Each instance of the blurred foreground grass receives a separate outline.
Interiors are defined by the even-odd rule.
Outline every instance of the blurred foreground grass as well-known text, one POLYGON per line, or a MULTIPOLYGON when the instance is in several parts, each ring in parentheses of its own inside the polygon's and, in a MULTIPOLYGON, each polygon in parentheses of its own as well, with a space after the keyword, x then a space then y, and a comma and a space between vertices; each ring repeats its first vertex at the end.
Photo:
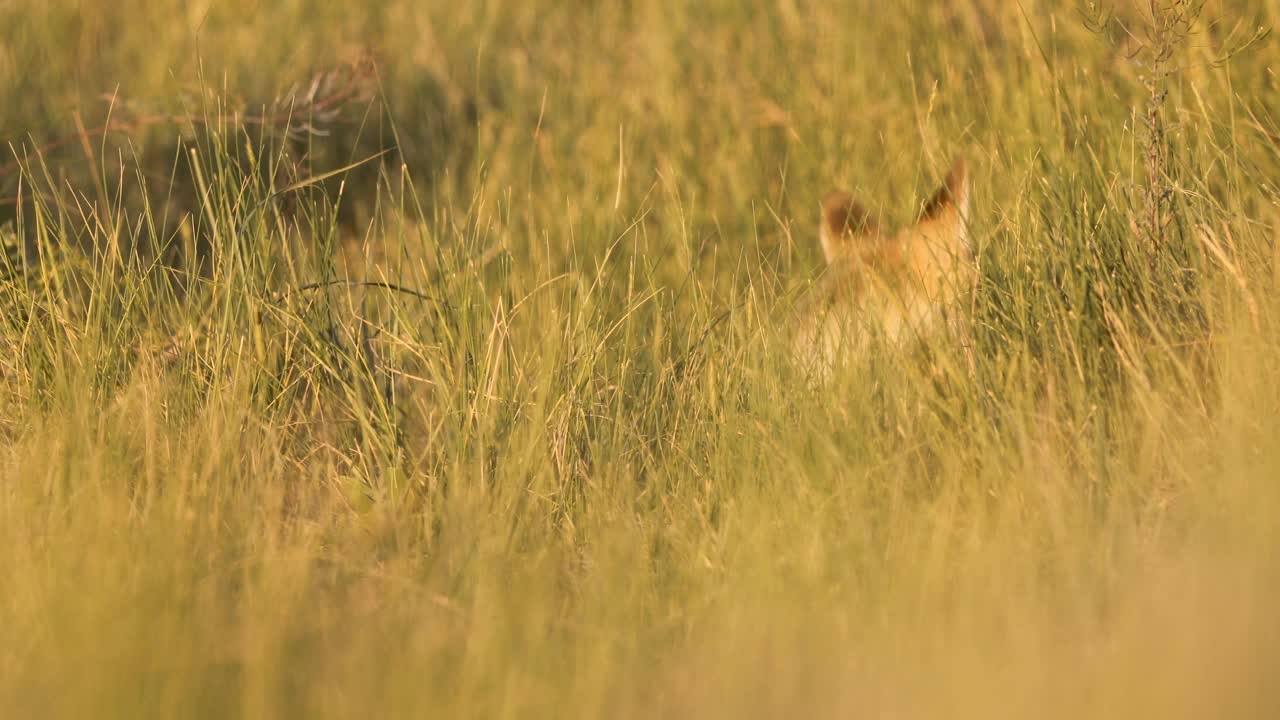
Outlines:
POLYGON ((8 144, 0 183, 8 251, 0 299, 0 701, 4 717, 1276 717, 1280 655, 1280 267, 1276 260, 1280 47, 1265 41, 1221 63, 1233 43, 1278 20, 1280 2, 1210 2, 1194 34, 1176 46, 1166 100, 1170 222, 1162 248, 1143 245, 1147 93, 1133 45, 1143 14, 1126 5, 1097 33, 1073 3, 977 1, 879 3, 591 2, 76 2, 0 4, 0 132, 8 144), (957 152, 971 159, 982 281, 974 306, 977 371, 965 373, 958 349, 937 345, 928 364, 887 349, 816 389, 785 364, 785 311, 818 271, 817 200, 833 185, 849 185, 889 220, 904 220, 957 152), (368 50, 377 62, 368 93, 322 127, 278 136, 244 119, 297 104, 312 76, 368 50), (99 136, 88 130, 143 117, 163 118, 99 136))

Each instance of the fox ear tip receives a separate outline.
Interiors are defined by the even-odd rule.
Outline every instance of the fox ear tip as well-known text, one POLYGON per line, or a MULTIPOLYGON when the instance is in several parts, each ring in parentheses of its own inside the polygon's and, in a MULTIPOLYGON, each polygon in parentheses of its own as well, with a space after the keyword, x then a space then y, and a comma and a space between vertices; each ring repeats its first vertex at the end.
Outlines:
POLYGON ((853 204, 853 198, 848 192, 838 189, 832 189, 823 196, 821 203, 821 212, 822 224, 838 231, 840 222, 837 220, 844 210, 853 204))
POLYGON ((968 166, 963 156, 956 156, 951 167, 944 180, 942 185, 924 205, 918 220, 926 220, 938 218, 944 213, 953 208, 963 215, 966 211, 968 203, 968 166))
POLYGON ((842 207, 847 206, 853 202, 852 196, 848 192, 838 189, 832 189, 823 196, 822 205, 824 212, 842 207))
POLYGON ((819 237, 827 260, 831 261, 839 255, 842 248, 855 237, 879 234, 879 229, 873 215, 863 206, 857 202, 853 195, 845 191, 837 189, 827 193, 822 202, 819 237))
POLYGON ((822 225, 834 234, 852 233, 856 234, 876 231, 876 223, 870 212, 856 200, 852 194, 842 190, 833 190, 825 195, 822 202, 822 225))

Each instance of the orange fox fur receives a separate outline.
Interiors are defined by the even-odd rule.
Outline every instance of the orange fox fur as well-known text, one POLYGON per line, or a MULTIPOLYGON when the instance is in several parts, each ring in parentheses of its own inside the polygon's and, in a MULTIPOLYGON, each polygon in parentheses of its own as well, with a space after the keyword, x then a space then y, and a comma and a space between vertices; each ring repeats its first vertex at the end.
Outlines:
POLYGON ((877 336, 895 344, 937 331, 945 318, 953 325, 960 304, 971 292, 977 276, 968 231, 969 186, 967 165, 957 158, 943 184, 927 203, 915 223, 892 234, 882 231, 863 207, 844 191, 833 191, 823 199, 819 236, 828 267, 799 313, 795 349, 798 358, 827 371, 848 354, 860 352, 868 340, 877 336))

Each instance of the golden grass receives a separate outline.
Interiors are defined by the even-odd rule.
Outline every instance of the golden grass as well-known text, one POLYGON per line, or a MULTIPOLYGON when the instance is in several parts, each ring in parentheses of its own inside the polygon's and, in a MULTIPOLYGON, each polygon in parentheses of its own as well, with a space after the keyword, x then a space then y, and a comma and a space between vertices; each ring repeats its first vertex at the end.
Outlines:
MULTIPOLYGON (((5 717, 1275 717, 1280 706, 1272 678, 1280 666, 1280 394, 1275 209, 1279 155, 1274 42, 1214 64, 1232 41, 1277 20, 1278 3, 1210 2, 1196 34, 1178 45, 1168 99, 1172 223, 1166 248, 1143 256, 1144 89, 1119 26, 1093 34, 1070 3, 973 1, 900 3, 558 2, 181 3, 157 0, 95 5, 60 1, 0 6, 0 130, 24 169, 0 176, 0 196, 16 198, 0 307, 0 707, 5 717), (822 265, 816 225, 821 196, 837 185, 891 201, 873 211, 900 221, 957 151, 972 159, 973 235, 980 249, 974 377, 954 347, 878 352, 816 390, 787 365, 785 316, 822 265), (347 114, 288 182, 304 181, 287 213, 264 166, 281 149, 233 122, 150 124, 136 132, 76 137, 106 119, 106 92, 120 117, 251 109, 366 46, 378 57, 379 105, 347 114), (394 145, 396 155, 325 183, 306 180, 394 145), (31 150, 70 132, 76 142, 39 155, 31 150), (180 247, 151 262, 172 231, 180 247)), ((1139 28, 1142 13, 1121 5, 1119 17, 1139 28)))

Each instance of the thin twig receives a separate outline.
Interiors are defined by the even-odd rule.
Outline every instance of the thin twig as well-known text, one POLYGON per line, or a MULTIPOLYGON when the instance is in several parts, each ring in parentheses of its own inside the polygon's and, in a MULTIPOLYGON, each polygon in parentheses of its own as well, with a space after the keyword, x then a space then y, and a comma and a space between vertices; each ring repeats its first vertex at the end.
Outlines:
POLYGON ((324 289, 332 287, 363 288, 374 288, 387 290, 408 295, 424 301, 436 302, 449 308, 448 303, 420 291, 394 283, 383 281, 355 280, 331 280, 329 281, 315 282, 302 284, 290 290, 285 290, 281 295, 286 297, 292 292, 299 292, 324 289))

